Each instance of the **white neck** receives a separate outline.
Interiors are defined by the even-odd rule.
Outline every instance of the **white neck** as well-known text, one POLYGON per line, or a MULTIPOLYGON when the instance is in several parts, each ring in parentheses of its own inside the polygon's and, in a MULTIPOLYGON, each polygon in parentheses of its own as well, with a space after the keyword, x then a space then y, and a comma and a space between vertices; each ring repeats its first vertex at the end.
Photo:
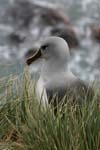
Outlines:
POLYGON ((68 67, 66 63, 65 65, 62 63, 60 63, 56 62, 58 63, 48 62, 50 63, 46 62, 48 63, 44 63, 43 67, 41 71, 41 75, 44 80, 46 80, 50 79, 54 77, 55 78, 57 76, 61 76, 63 74, 67 74, 65 73, 69 74, 70 73, 70 69, 68 67))

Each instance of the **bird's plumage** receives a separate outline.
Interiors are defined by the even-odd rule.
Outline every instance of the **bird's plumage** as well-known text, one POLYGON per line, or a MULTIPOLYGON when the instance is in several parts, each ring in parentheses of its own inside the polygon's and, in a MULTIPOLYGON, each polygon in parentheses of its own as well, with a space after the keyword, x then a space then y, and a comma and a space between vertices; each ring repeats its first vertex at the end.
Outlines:
MULTIPOLYGON (((68 65, 70 57, 69 48, 66 42, 62 38, 58 37, 50 37, 43 42, 40 49, 42 58, 45 60, 41 69, 41 74, 36 86, 36 93, 39 100, 41 99, 44 106, 47 104, 51 103, 51 100, 56 93, 56 96, 57 102, 60 102, 64 97, 66 94, 66 97, 70 99, 68 96, 72 97, 74 101, 82 102, 85 98, 86 96, 90 96, 91 98, 92 91, 88 84, 84 82, 79 79, 73 74, 69 68, 69 65, 68 65)), ((30 58, 32 63, 32 59, 34 61, 35 56, 34 56, 30 58)), ((56 104, 55 101, 54 104, 56 104)), ((38 54, 36 57, 37 58, 38 54)))

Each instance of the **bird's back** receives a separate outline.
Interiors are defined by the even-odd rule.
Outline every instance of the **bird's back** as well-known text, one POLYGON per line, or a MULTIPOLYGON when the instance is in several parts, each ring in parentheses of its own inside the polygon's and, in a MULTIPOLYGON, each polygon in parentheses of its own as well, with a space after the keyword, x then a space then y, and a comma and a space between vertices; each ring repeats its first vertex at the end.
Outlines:
POLYGON ((65 102, 66 101, 76 102, 83 103, 81 102, 87 99, 89 102, 91 99, 93 94, 93 90, 92 87, 91 87, 86 83, 82 81, 79 79, 75 78, 72 80, 71 81, 69 77, 69 81, 67 78, 67 82, 64 78, 62 84, 59 82, 61 84, 56 84, 56 82, 55 82, 50 85, 50 83, 47 87, 46 85, 46 90, 47 96, 49 103, 53 100, 51 99, 55 100, 55 98, 58 104, 63 98, 65 98, 65 102))

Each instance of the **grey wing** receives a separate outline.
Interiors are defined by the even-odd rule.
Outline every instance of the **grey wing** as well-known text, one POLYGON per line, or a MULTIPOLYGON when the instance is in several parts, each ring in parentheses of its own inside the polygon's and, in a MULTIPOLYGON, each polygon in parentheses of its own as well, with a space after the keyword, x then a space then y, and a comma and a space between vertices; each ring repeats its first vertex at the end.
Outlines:
POLYGON ((49 103, 53 100, 51 99, 55 99, 55 97, 58 101, 59 102, 62 100, 65 95, 67 90, 66 91, 66 87, 59 87, 57 88, 58 87, 54 88, 50 89, 52 88, 47 89, 49 88, 46 89, 47 95, 49 102, 49 103))
POLYGON ((52 99, 55 101, 55 98, 58 103, 65 97, 66 97, 65 100, 66 101, 70 101, 68 100, 72 101, 76 102, 75 101, 80 103, 85 100, 86 100, 90 101, 92 98, 94 94, 93 88, 88 85, 87 83, 82 81, 78 79, 79 80, 77 80, 71 84, 69 85, 71 86, 61 86, 57 88, 58 87, 54 88, 46 88, 47 95, 49 103, 50 103, 52 99))
POLYGON ((81 102, 85 100, 89 102, 90 101, 93 99, 94 93, 93 86, 88 84, 88 83, 78 79, 74 84, 73 87, 76 94, 76 98, 78 95, 78 99, 76 99, 80 102, 81 102))

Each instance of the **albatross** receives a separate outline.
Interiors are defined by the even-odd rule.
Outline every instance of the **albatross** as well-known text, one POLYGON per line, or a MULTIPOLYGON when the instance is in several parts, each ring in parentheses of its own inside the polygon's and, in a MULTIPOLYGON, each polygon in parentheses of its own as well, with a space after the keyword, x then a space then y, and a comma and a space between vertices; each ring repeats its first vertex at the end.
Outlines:
POLYGON ((70 54, 68 45, 66 41, 59 37, 54 36, 44 39, 40 47, 33 56, 29 57, 26 61, 27 65, 29 65, 33 63, 34 61, 38 61, 39 58, 41 58, 44 60, 41 68, 41 72, 40 77, 37 82, 36 85, 36 94, 39 101, 41 100, 44 107, 50 103, 54 95, 56 94, 57 98, 57 103, 58 103, 64 98, 65 94, 70 101, 71 97, 70 99, 71 95, 76 101, 81 102, 87 97, 85 96, 91 97, 92 90, 88 84, 81 80, 72 73, 69 67, 70 54), (76 99, 75 97, 76 94, 76 99))

